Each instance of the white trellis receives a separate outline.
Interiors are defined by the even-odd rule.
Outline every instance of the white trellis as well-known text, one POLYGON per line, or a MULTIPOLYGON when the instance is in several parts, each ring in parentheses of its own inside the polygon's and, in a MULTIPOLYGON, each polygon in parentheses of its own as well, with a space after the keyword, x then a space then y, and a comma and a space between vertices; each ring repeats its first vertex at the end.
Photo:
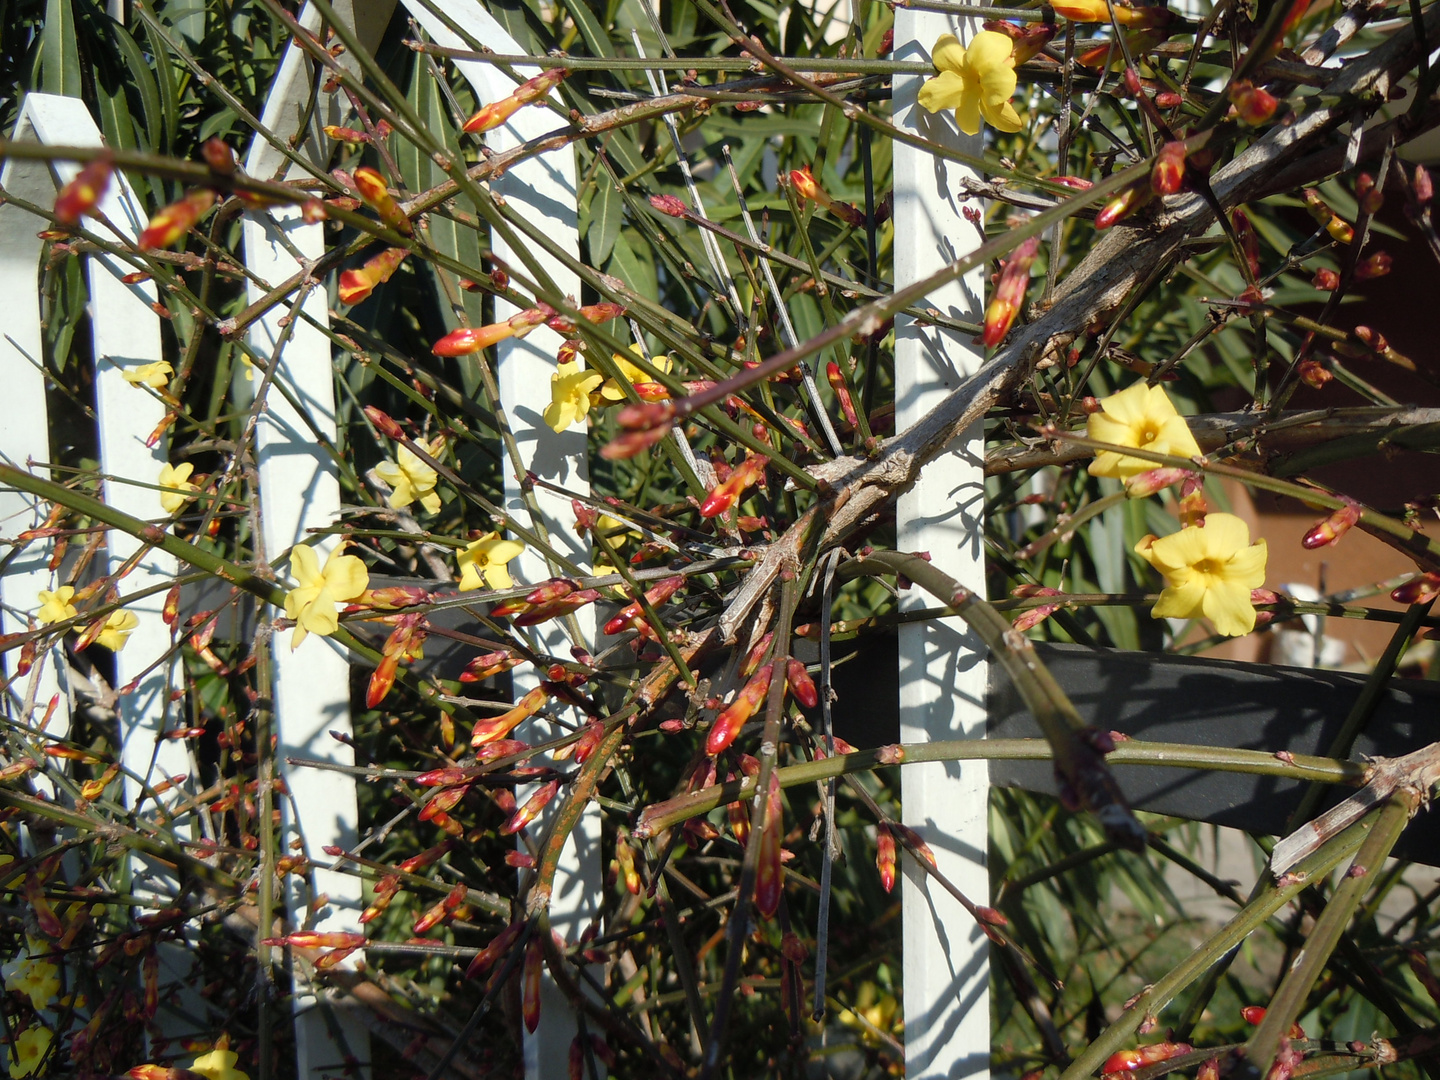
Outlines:
MULTIPOLYGON (((255 353, 275 360, 273 379, 305 406, 308 424, 273 387, 257 426, 263 553, 271 560, 337 519, 340 491, 332 463, 311 430, 335 438, 334 368, 323 285, 304 294, 301 320, 281 303, 247 330, 255 353)), ((974 1076, 988 1072, 988 971, 986 941, 951 897, 910 876, 905 892, 905 1003, 908 1073, 912 1076, 974 1076)), ((120 284, 118 262, 89 260, 102 466, 107 475, 153 481, 165 454, 143 445, 164 412, 159 399, 124 382, 122 368, 160 357, 153 286, 120 284)), ((952 620, 901 628, 901 724, 905 741, 984 734, 984 651, 952 620)), ((982 444, 978 432, 933 464, 899 508, 900 547, 926 551, 960 581, 981 586, 982 444)), ((985 897, 986 771, 982 763, 909 766, 904 773, 905 821, 925 836, 950 879, 972 897, 985 897)), ((895 146, 896 283, 903 286, 974 249, 980 237, 953 200, 961 170, 912 147, 895 146)), ((347 661, 329 640, 314 638, 296 655, 285 640, 275 642, 275 711, 280 755, 350 763, 350 751, 328 733, 349 727, 347 661)), ((558 338, 544 329, 497 348, 501 405, 514 419, 524 467, 576 492, 588 491, 583 431, 554 434, 541 420, 558 338)), ((14 406, 0 415, 0 455, 18 465, 48 459, 38 306, 12 305, 0 358, 14 406)), ((979 362, 974 346, 901 317, 897 322, 897 426, 903 430, 979 362)), ((265 127, 319 171, 330 153, 321 126, 346 120, 340 95, 320 95, 313 113, 298 106, 312 97, 317 72, 300 45, 289 46, 263 116, 265 127)), ((492 189, 567 251, 577 253, 574 156, 563 151, 517 164, 492 189)), ((324 251, 323 225, 304 223, 293 209, 248 214, 243 233, 252 301, 324 251)), ((120 700, 127 768, 151 778, 189 770, 181 745, 147 739, 163 722, 168 674, 162 664, 120 700)), ((327 844, 353 845, 357 820, 353 789, 333 773, 291 769, 284 774, 312 858, 327 844)), ((572 943, 600 908, 599 810, 586 815, 562 864, 552 905, 552 924, 572 943)), ((343 1053, 368 1061, 364 1026, 301 988, 296 997, 300 1073, 308 1078, 339 1072, 343 1053), (344 1051, 330 1038, 339 1023, 344 1051)), ((524 52, 475 0, 438 8, 421 0, 403 0, 410 15, 441 45, 524 52)), ((97 145, 100 135, 79 101, 31 95, 16 135, 58 145, 97 145)), ((38 219, 11 205, 0 207, 0 271, 15 296, 34 292, 39 256, 38 219)), ((564 1075, 574 1017, 552 986, 545 996, 541 1029, 526 1042, 527 1074, 545 1080, 564 1075)), ((581 564, 589 555, 567 527, 567 501, 538 489, 539 520, 532 520, 516 476, 506 467, 506 509, 581 564)), ((36 543, 0 579, 7 630, 36 606, 35 592, 52 584, 48 545, 36 543)), ((120 686, 146 670, 171 644, 154 598, 128 606, 142 619, 120 661, 120 686)), ((45 207, 76 168, 10 162, 3 177, 6 191, 45 207)), ((359 879, 321 868, 315 886, 331 899, 316 928, 354 930, 360 902, 359 879)), ((956 28, 939 15, 897 12, 895 50, 900 59, 923 59, 939 33, 956 28)), ((959 146, 948 117, 931 117, 913 106, 920 77, 895 77, 896 123, 959 146)), ((334 4, 337 13, 366 45, 375 45, 393 13, 393 2, 334 4)), ((927 299, 950 316, 973 321, 982 307, 979 270, 927 299)), ((489 147, 501 152, 554 126, 542 110, 529 108, 486 137, 489 147)), ((132 237, 145 218, 120 176, 101 209, 122 235, 132 237)), ((258 137, 244 162, 250 175, 268 179, 301 173, 270 141, 258 137)), ((482 102, 506 96, 514 83, 487 63, 456 62, 482 102)), ((111 481, 105 493, 113 505, 142 517, 157 517, 155 491, 111 481)), ((30 499, 5 491, 0 503, 7 536, 38 523, 30 499)), ((173 575, 172 564, 151 552, 125 581, 126 594, 173 575)), ((563 655, 570 643, 558 622, 532 630, 537 651, 563 655)), ((539 553, 528 549, 515 565, 521 580, 538 581, 554 572, 539 553)), ((58 650, 37 679, 39 707, 62 685, 58 650)), ((579 294, 579 281, 559 260, 543 256, 543 268, 563 293, 579 294)), ((109 550, 112 568, 138 550, 135 541, 112 535, 109 550)), ((525 261, 496 237, 495 256, 523 270, 525 261)), ((301 24, 318 28, 319 15, 307 4, 301 24)), ((593 613, 582 610, 581 630, 593 632, 593 613)))
MULTIPOLYGON (((907 861, 903 903, 903 950, 906 1069, 908 1077, 988 1077, 990 1049, 988 941, 964 908, 907 861)), ((901 625, 899 633, 900 734, 902 742, 983 737, 986 723, 987 649, 959 618, 901 625)), ((984 440, 980 423, 932 462, 897 505, 897 547, 903 551, 928 551, 936 565, 983 597, 984 440)), ((902 808, 905 823, 919 832, 935 854, 939 870, 971 898, 988 897, 987 854, 988 769, 984 761, 914 764, 902 769, 902 808)), ((937 272, 976 249, 983 240, 979 229, 963 218, 958 200, 965 168, 898 141, 894 145, 895 288, 902 288, 937 272)), ((903 431, 922 417, 982 363, 983 352, 954 332, 922 325, 901 313, 895 327, 896 431, 903 431)), ((960 136, 949 114, 929 114, 915 103, 923 76, 897 74, 893 79, 895 124, 979 157, 983 136, 960 136)), ((952 31, 966 41, 972 28, 949 17, 907 9, 896 10, 894 56, 900 60, 926 60, 940 34, 952 31)), ((962 278, 931 293, 923 304, 956 319, 978 323, 984 307, 984 270, 978 267, 962 278)), ((925 605, 914 589, 902 599, 901 609, 925 605)))

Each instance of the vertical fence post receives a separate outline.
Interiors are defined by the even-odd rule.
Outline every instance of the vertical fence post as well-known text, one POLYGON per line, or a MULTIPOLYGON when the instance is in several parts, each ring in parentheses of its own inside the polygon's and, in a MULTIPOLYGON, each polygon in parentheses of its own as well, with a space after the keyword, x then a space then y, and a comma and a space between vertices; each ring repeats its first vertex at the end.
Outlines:
MULTIPOLYGON (((907 1077, 987 1077, 989 1073, 988 942, 962 907, 907 863, 903 911, 904 1006, 907 1077)), ((910 741, 984 737, 986 661, 984 648, 957 618, 901 626, 899 639, 901 740, 910 741)), ((897 507, 898 548, 929 552, 935 564, 983 595, 983 435, 979 422, 927 468, 897 507)), ((901 772, 904 823, 920 832, 935 853, 940 870, 966 894, 982 903, 989 893, 986 868, 988 772, 984 761, 909 765, 901 772)), ((895 288, 900 289, 979 247, 980 232, 963 218, 956 194, 967 171, 915 147, 894 143, 895 208, 895 288)), ((896 430, 916 422, 981 362, 979 349, 961 336, 896 316, 896 430)), ((959 135, 952 114, 928 114, 915 103, 922 76, 897 74, 893 83, 896 125, 978 155, 982 139, 959 135)), ((940 33, 951 32, 966 41, 973 31, 946 16, 903 9, 896 11, 894 57, 908 62, 927 59, 940 33)), ((978 323, 983 309, 983 270, 930 294, 923 303, 955 318, 978 323)), ((922 606, 925 598, 907 594, 901 608, 922 606)))
MULTIPOLYGON (((334 525, 341 506, 336 467, 315 432, 334 446, 336 438, 334 376, 331 345, 322 328, 329 326, 325 282, 311 280, 259 319, 249 330, 249 345, 274 364, 273 381, 256 431, 262 536, 266 559, 273 559, 298 543, 311 541, 309 530, 334 525), (277 390, 284 385, 304 415, 277 390)), ((348 656, 330 640, 313 635, 294 653, 287 633, 274 639, 274 713, 280 760, 292 810, 285 840, 303 836, 306 853, 315 860, 314 890, 329 896, 328 905, 310 925, 321 931, 356 931, 362 902, 359 878, 326 869, 322 849, 330 844, 352 849, 358 834, 358 811, 353 781, 339 773, 282 767, 287 755, 353 765, 353 752, 329 733, 350 734, 348 656)), ((348 1060, 369 1063, 369 1035, 351 1000, 321 992, 295 970, 297 1074, 312 1079, 342 1073, 348 1060)), ((319 171, 326 167, 330 145, 320 128, 340 122, 341 95, 315 94, 315 69, 299 45, 289 45, 262 114, 262 125, 279 140, 291 140, 319 171)), ((317 260, 324 252, 324 225, 305 223, 296 207, 246 214, 243 229, 251 302, 301 269, 298 259, 317 260)), ((262 135, 257 135, 244 163, 249 174, 263 178, 299 171, 262 135)), ((303 890, 287 896, 295 923, 309 921, 303 890)), ((308 3, 301 15, 302 26, 319 29, 320 15, 308 3)), ((356 13, 350 3, 336 3, 337 15, 354 23, 356 13)), ((322 562, 335 545, 317 542, 322 562)))
MULTIPOLYGON (((555 372, 559 335, 543 326, 522 339, 499 343, 497 375, 502 406, 509 416, 525 469, 581 495, 589 491, 585 429, 579 426, 557 434, 540 417, 550 398, 550 376, 555 372)), ((578 258, 577 193, 573 150, 568 149, 519 162, 491 187, 515 210, 578 258)), ((601 816, 592 804, 573 833, 561 861, 550 906, 551 926, 572 943, 599 912, 602 886, 600 855, 601 816)), ((533 1080, 558 1080, 568 1074, 568 1050, 576 1031, 576 1016, 547 973, 544 977, 540 1026, 525 1039, 526 1075, 533 1080)), ((423 0, 404 0, 406 8, 438 44, 462 48, 470 46, 456 30, 497 52, 515 54, 526 51, 476 2, 446 4, 445 13, 455 30, 423 0)), ((537 487, 531 493, 539 512, 533 526, 548 533, 551 543, 575 562, 587 564, 590 553, 567 525, 573 515, 567 499, 537 487)), ((554 129, 554 117, 542 108, 521 109, 506 124, 486 135, 487 146, 499 153, 554 129)), ((456 61, 456 67, 470 83, 482 103, 500 99, 513 91, 515 83, 486 63, 456 61)), ((567 656, 572 644, 560 619, 528 629, 534 647, 543 654, 567 656)), ((507 458, 505 469, 505 509, 521 521, 532 522, 522 483, 507 458)), ((522 581, 537 582, 553 575, 543 555, 528 548, 511 566, 522 581)), ((552 256, 536 251, 546 271, 562 292, 579 298, 579 277, 552 256)), ((492 238, 492 251, 498 259, 524 272, 525 262, 497 235, 492 238)), ((594 608, 587 606, 575 614, 583 636, 593 640, 594 608)), ((517 696, 539 683, 539 673, 530 672, 514 679, 517 696)), ((497 300, 496 319, 516 313, 512 306, 497 300)), ((523 78, 539 74, 539 69, 518 69, 523 78)))

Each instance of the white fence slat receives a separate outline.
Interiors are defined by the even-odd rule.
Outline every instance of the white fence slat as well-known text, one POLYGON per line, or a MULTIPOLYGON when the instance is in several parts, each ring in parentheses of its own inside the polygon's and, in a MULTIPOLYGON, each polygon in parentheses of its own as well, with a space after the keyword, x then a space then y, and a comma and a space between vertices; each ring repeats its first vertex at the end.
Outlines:
MULTIPOLYGON (((0 343, 0 375, 7 389, 7 408, 0 411, 0 460, 25 470, 29 462, 50 460, 49 424, 44 375, 41 370, 42 340, 38 282, 43 243, 36 234, 46 223, 8 202, 0 204, 0 287, 8 300, 0 343)), ((12 561, 0 577, 0 604, 4 604, 0 627, 6 634, 26 629, 27 616, 39 608, 38 591, 54 589, 57 577, 47 566, 54 547, 49 541, 34 541, 12 561)), ((52 696, 63 691, 65 662, 63 648, 58 646, 38 656, 29 676, 15 681, 8 691, 18 707, 11 714, 19 717, 19 706, 33 685, 36 710, 30 722, 38 722, 52 696)), ((46 163, 7 160, 0 175, 0 186, 15 197, 44 207, 53 201, 57 186, 46 163)), ((14 490, 0 490, 0 535, 10 538, 43 522, 48 508, 30 495, 14 490)), ((45 141, 42 116, 38 124, 27 99, 12 135, 16 141, 45 141)), ((67 688, 47 730, 52 735, 63 738, 69 729, 71 703, 67 688)), ((13 672, 16 657, 10 656, 5 667, 13 672)))
MULTIPOLYGON (((304 418, 276 387, 271 388, 256 430, 262 534, 266 557, 272 559, 299 542, 310 543, 320 551, 322 563, 336 543, 313 541, 307 530, 334 525, 341 505, 335 464, 316 440, 311 425, 333 444, 336 437, 332 347, 321 328, 329 325, 324 283, 311 290, 291 323, 291 300, 275 306, 251 327, 247 340, 268 361, 288 331, 272 375, 304 408, 304 418)), ((299 651, 291 651, 288 632, 274 639, 274 712, 280 761, 291 755, 353 766, 353 751, 330 735, 330 731, 350 734, 348 657, 332 640, 312 635, 299 651)), ((316 861, 315 890, 329 896, 328 905, 312 925, 320 931, 356 931, 363 904, 360 879, 325 868, 324 846, 354 847, 358 835, 358 812, 353 782, 339 773, 281 767, 289 792, 286 840, 303 834, 307 854, 316 861)), ((295 971, 297 1073, 310 1080, 341 1073, 347 1055, 369 1066, 369 1032, 349 999, 327 994, 323 1002, 295 971), (332 1022, 337 1025, 343 1047, 332 1036, 332 1022)), ((318 94, 319 107, 311 111, 307 104, 315 93, 314 68, 298 44, 289 45, 262 115, 262 124, 281 141, 296 135, 302 116, 311 120, 299 150, 324 170, 329 143, 318 128, 340 121, 340 95, 318 94)), ((324 252, 324 225, 304 223, 297 207, 247 214, 243 226, 246 265, 262 283, 275 286, 301 269, 292 250, 310 261, 324 252)), ((247 173, 262 177, 301 171, 261 136, 256 136, 245 161, 247 173)), ((298 924, 308 918, 302 889, 288 894, 292 919, 298 924)), ((308 3, 301 15, 301 24, 317 30, 320 16, 308 3)), ((338 17, 354 20, 352 4, 335 4, 338 17)), ((252 280, 247 287, 251 302, 263 295, 264 288, 252 280)))
MULTIPOLYGON (((526 467, 544 479, 582 495, 589 492, 585 428, 577 426, 557 435, 540 416, 550 399, 550 376, 555 372, 560 335, 543 326, 522 339, 502 341, 497 348, 499 392, 526 467)), ((578 257, 577 191, 573 150, 567 149, 516 163, 492 188, 516 212, 578 257)), ((601 814, 593 804, 583 816, 563 854, 550 906, 551 926, 572 944, 599 913, 604 888, 600 855, 601 814)), ((525 1037, 526 1075, 531 1080, 560 1080, 568 1074, 568 1051, 577 1029, 574 1013, 546 972, 542 988, 542 1013, 537 1033, 525 1037)), ((589 563, 589 550, 568 526, 574 515, 567 498, 540 488, 533 493, 552 544, 579 565, 589 563)), ((525 52, 477 1, 446 4, 446 14, 465 32, 497 52, 515 54, 525 52)), ((506 124, 486 134, 486 146, 500 153, 555 128, 554 116, 545 109, 534 107, 519 110, 506 124)), ((483 104, 508 96, 516 84, 489 64, 460 60, 455 64, 483 104)), ((467 44, 419 0, 403 0, 410 13, 438 44, 464 48, 467 44)), ((529 629, 538 651, 566 657, 572 644, 560 619, 529 629)), ((509 565, 519 581, 536 583, 552 575, 542 554, 529 548, 509 565)), ((579 297, 580 279, 555 258, 531 248, 562 293, 579 297)), ((521 522, 530 521, 519 484, 506 459, 506 509, 521 522)), ((523 271, 525 262, 497 236, 491 240, 496 257, 523 271)), ((539 683, 539 673, 517 669, 514 687, 518 696, 539 683)), ((593 605, 575 613, 584 636, 593 641, 595 622, 593 605)), ((520 738, 551 737, 547 724, 519 731, 520 738)), ((497 300, 496 319, 505 319, 518 309, 497 300)), ((542 817, 530 830, 539 836, 548 818, 542 817)), ((540 74, 540 69, 519 69, 525 78, 540 74)))
MULTIPOLYGON (((907 1077, 988 1077, 990 1046, 987 940, 964 909, 945 892, 933 886, 907 861, 903 913, 904 1009, 907 1077)), ((900 717, 902 742, 983 737, 985 728, 986 650, 957 618, 900 627, 900 717)), ((930 466, 897 506, 898 548, 930 552, 935 564, 983 595, 983 440, 979 424, 930 466)), ((941 871, 971 898, 983 903, 989 892, 986 868, 988 771, 984 761, 911 765, 901 770, 904 823, 919 831, 935 853, 941 871)), ((967 170, 897 141, 894 147, 895 205, 895 287, 899 289, 934 272, 978 246, 980 235, 963 217, 955 195, 967 170)), ((963 337, 898 316, 896 320, 896 428, 901 431, 921 417, 982 362, 980 350, 963 337)), ((922 76, 895 75, 894 104, 897 125, 978 155, 982 138, 959 135, 952 113, 931 114, 915 105, 922 76)), ((939 34, 953 32, 965 42, 973 31, 940 14, 896 10, 894 57, 908 61, 927 60, 939 34)), ((980 269, 929 295, 924 303, 956 318, 979 322, 983 309, 984 272, 980 269)), ((912 593, 902 598, 902 608, 923 606, 926 598, 912 593)))

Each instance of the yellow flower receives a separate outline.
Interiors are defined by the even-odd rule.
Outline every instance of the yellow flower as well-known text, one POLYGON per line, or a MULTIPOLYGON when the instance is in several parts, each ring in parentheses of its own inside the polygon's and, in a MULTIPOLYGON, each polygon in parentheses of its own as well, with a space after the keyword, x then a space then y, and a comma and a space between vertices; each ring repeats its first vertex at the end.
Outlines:
MULTIPOLYGON (((613 353, 612 360, 630 384, 653 382, 653 378, 630 360, 624 353, 613 353)), ((605 402, 613 403, 625 400, 626 395, 622 387, 613 379, 607 379, 599 389, 599 397, 605 402)), ((667 374, 672 370, 672 360, 667 354, 650 357, 649 362, 653 368, 667 374)), ((637 356, 643 357, 643 350, 640 344, 631 344, 630 351, 637 356)))
POLYGON ((45 1027, 32 1027, 23 1031, 17 1036, 9 1054, 9 1074, 13 1079, 32 1075, 45 1057, 48 1051, 53 1038, 52 1033, 45 1027))
POLYGON ((36 616, 37 621, 44 626, 76 617, 78 611, 71 602, 75 592, 72 586, 62 586, 53 592, 42 590, 37 594, 42 606, 36 616))
POLYGON ((560 364, 551 378, 552 402, 544 409, 543 420, 557 433, 562 432, 575 423, 583 422, 590 408, 590 393, 602 384, 604 378, 597 372, 580 368, 574 361, 560 364))
POLYGON ((255 372, 255 367, 253 362, 248 355, 242 354, 241 359, 243 367, 243 374, 246 382, 254 382, 255 372))
POLYGON ((209 1080, 251 1080, 246 1073, 233 1067, 238 1059, 237 1053, 226 1049, 217 1049, 197 1058, 189 1067, 190 1071, 205 1077, 209 1080))
POLYGON ((961 45, 953 35, 945 34, 938 39, 931 59, 939 74, 921 87, 918 103, 931 113, 954 107, 960 130, 968 135, 979 134, 982 119, 1001 132, 1019 131, 1023 124, 1010 99, 1018 82, 1013 62, 1013 41, 1004 34, 993 31, 980 31, 974 35, 968 48, 961 45))
POLYGON ((481 537, 467 546, 459 555, 457 559, 461 572, 460 591, 476 590, 486 584, 492 589, 507 589, 513 587, 513 580, 505 565, 524 550, 524 543, 501 539, 498 532, 492 532, 481 537))
POLYGON ((194 495, 200 488, 195 484, 188 481, 194 470, 193 463, 186 462, 174 467, 167 462, 163 465, 159 475, 158 484, 163 489, 159 495, 161 504, 166 513, 173 514, 179 511, 194 495))
POLYGON ((173 368, 170 363, 163 361, 158 361, 142 365, 136 368, 122 371, 122 376, 126 382, 133 386, 145 385, 155 389, 163 389, 168 383, 169 377, 173 372, 173 368))
POLYGON ((307 545, 297 544, 291 549, 290 566, 299 585, 287 593, 285 600, 286 615, 296 623, 291 639, 292 651, 311 633, 327 636, 338 630, 337 604, 358 598, 369 586, 368 572, 362 560, 355 556, 342 554, 343 546, 329 556, 322 571, 317 553, 307 545))
POLYGON ((1153 618, 1209 618, 1220 635, 1237 636, 1249 633, 1256 623, 1251 591, 1264 585, 1267 545, 1263 537, 1251 546, 1248 527, 1242 519, 1227 513, 1209 513, 1201 525, 1192 525, 1163 538, 1147 536, 1136 546, 1136 552, 1162 574, 1167 584, 1152 612, 1153 618))
MULTIPOLYGON (((387 500, 389 506, 399 510, 418 499, 428 513, 437 513, 443 501, 435 489, 438 473, 405 446, 399 444, 395 461, 385 461, 375 467, 375 473, 393 489, 387 500)), ((431 444, 422 444, 432 457, 438 457, 443 441, 442 435, 431 444)))
POLYGON ((123 649, 130 634, 138 624, 138 618, 131 612, 120 610, 111 613, 104 626, 94 641, 105 648, 117 653, 123 649))
POLYGON ((28 995, 34 1008, 38 1010, 43 1009, 58 996, 61 987, 58 969, 55 964, 42 959, 27 959, 20 962, 5 980, 5 990, 28 995))
MULTIPOLYGON (((1200 454, 1200 450, 1184 418, 1179 415, 1163 389, 1139 382, 1100 401, 1102 411, 1092 414, 1088 419, 1087 436, 1094 440, 1159 453, 1190 458, 1200 454)), ((1101 451, 1089 467, 1090 475, 1124 479, 1159 467, 1159 463, 1122 455, 1114 451, 1101 451)))

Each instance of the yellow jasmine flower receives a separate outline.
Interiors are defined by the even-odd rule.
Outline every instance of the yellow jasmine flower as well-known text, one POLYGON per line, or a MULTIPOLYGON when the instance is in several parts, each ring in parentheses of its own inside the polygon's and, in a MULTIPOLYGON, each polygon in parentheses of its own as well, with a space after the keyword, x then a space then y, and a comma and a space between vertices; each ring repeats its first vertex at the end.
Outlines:
POLYGON ((104 627, 94 641, 105 648, 117 653, 123 649, 130 634, 138 624, 138 618, 131 612, 120 610, 110 613, 104 627))
POLYGON ((241 354, 241 360, 243 367, 243 373, 245 381, 250 382, 254 382, 255 372, 255 367, 251 358, 245 354, 241 354))
POLYGON ((57 965, 42 959, 27 959, 20 962, 5 979, 5 990, 28 995, 34 1008, 38 1010, 44 1009, 58 996, 61 986, 57 965))
POLYGON ((197 1058, 189 1067, 190 1071, 205 1077, 209 1080, 250 1080, 248 1074, 234 1067, 238 1057, 236 1053, 227 1049, 217 1049, 197 1058))
POLYGON ((939 74, 921 87, 918 103, 930 112, 954 108, 960 130, 968 135, 979 134, 982 118, 998 131, 1013 132, 1020 130, 1022 122, 1010 100, 1018 83, 1013 60, 1013 42, 1007 35, 993 31, 980 31, 974 35, 968 47, 962 46, 953 35, 945 34, 938 39, 931 59, 939 74))
POLYGON ((155 389, 163 389, 168 383, 169 377, 173 372, 173 366, 163 360, 142 365, 136 368, 123 370, 122 376, 126 382, 133 386, 145 385, 155 389))
POLYGON ((76 617, 78 611, 71 602, 76 590, 70 586, 62 586, 52 592, 44 590, 39 591, 38 596, 42 606, 36 616, 37 621, 44 626, 76 617))
POLYGON ((498 532, 490 532, 468 545, 456 558, 461 571, 460 591, 476 590, 486 584, 492 589, 507 589, 513 587, 514 581, 505 565, 524 550, 524 543, 501 539, 498 532))
POLYGON ((327 636, 339 629, 337 604, 357 599, 369 586, 368 572, 362 560, 355 556, 342 554, 343 546, 329 556, 322 571, 317 553, 307 545, 297 544, 291 550, 290 563, 292 572, 299 584, 285 595, 285 614, 296 623, 291 639, 292 651, 311 633, 327 636))
POLYGON ((1225 513, 1209 513, 1202 524, 1192 525, 1163 538, 1147 535, 1134 550, 1161 573, 1167 583, 1151 613, 1153 618, 1209 618, 1218 633, 1236 637, 1250 632, 1256 623, 1250 592, 1264 584, 1268 545, 1263 538, 1251 546, 1248 527, 1241 518, 1225 513))
POLYGON ((45 1057, 54 1036, 47 1028, 38 1026, 29 1028, 19 1034, 9 1052, 9 1074, 13 1079, 32 1075, 45 1057))
POLYGON ((194 495, 200 488, 195 484, 188 481, 194 470, 193 464, 188 462, 173 467, 168 462, 162 466, 157 484, 163 489, 159 495, 161 504, 166 513, 173 514, 179 511, 194 495))
MULTIPOLYGON (((614 353, 611 358, 628 382, 632 384, 654 382, 653 378, 634 363, 624 353, 614 353)), ((605 402, 611 403, 623 401, 626 396, 622 387, 613 379, 607 379, 599 389, 599 397, 605 402)), ((668 374, 672 369, 673 364, 669 355, 659 355, 649 358, 651 366, 661 372, 668 374)), ((642 347, 639 343, 631 344, 630 352, 640 357, 644 356, 642 347)))
POLYGON ((557 370, 551 377, 552 402, 543 410, 543 420, 557 433, 564 431, 572 425, 584 421, 591 404, 589 395, 604 381, 600 373, 578 367, 574 361, 559 364, 557 370))
MULTIPOLYGON (((1178 414, 1161 386, 1149 387, 1143 381, 1137 383, 1100 401, 1101 410, 1088 418, 1087 434, 1090 439, 1128 447, 1134 447, 1155 453, 1186 457, 1198 456, 1201 452, 1184 418, 1178 414)), ((1122 455, 1114 451, 1101 451, 1089 467, 1090 475, 1125 479, 1159 467, 1158 463, 1122 455)))
MULTIPOLYGON (((375 473, 393 489, 387 500, 389 506, 396 509, 403 508, 418 499, 427 512, 436 513, 441 509, 442 499, 436 491, 437 473, 406 446, 398 445, 395 461, 385 461, 375 467, 375 473)), ((443 445, 443 435, 430 444, 422 444, 430 455, 437 459, 443 445)))

